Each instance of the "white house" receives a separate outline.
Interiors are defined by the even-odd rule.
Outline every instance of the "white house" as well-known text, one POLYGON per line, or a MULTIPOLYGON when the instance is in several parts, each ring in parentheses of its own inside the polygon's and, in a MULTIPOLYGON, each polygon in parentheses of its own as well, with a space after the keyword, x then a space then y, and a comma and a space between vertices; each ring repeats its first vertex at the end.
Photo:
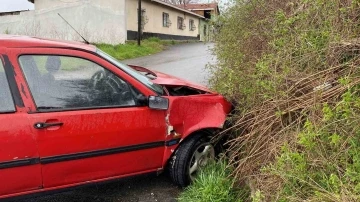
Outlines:
MULTIPOLYGON (((63 16, 69 23, 89 41, 95 43, 107 43, 114 44, 123 43, 127 40, 134 40, 137 35, 137 0, 33 0, 28 0, 35 4, 35 10, 29 11, 21 11, 5 13, 0 13, 0 33, 4 33, 35 36, 49 38, 81 41, 81 39, 59 15, 63 16)), ((158 0, 142 0, 142 24, 144 37, 155 36, 160 38, 177 40, 181 39, 194 40, 199 40, 199 32, 200 20, 205 17, 190 11, 158 0)))

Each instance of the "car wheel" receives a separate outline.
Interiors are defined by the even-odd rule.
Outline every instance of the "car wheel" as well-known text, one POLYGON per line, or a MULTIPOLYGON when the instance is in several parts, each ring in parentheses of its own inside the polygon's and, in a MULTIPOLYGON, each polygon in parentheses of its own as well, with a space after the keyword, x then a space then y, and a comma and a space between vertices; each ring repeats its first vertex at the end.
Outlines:
POLYGON ((173 181, 179 186, 184 187, 190 184, 195 178, 201 169, 207 165, 210 162, 215 159, 215 151, 214 146, 210 143, 209 139, 200 134, 191 137, 181 144, 172 158, 170 162, 170 175, 173 181))

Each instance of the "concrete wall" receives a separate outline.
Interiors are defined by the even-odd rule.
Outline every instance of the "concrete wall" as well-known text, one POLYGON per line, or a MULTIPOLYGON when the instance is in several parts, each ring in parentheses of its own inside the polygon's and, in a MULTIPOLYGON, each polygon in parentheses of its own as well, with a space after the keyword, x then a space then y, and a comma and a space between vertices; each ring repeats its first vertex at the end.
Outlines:
MULTIPOLYGON (((151 2, 150 0, 142 0, 142 9, 146 10, 145 17, 146 21, 143 32, 149 35, 152 33, 156 33, 169 39, 173 36, 178 36, 179 39, 188 39, 185 37, 192 37, 195 39, 199 34, 198 28, 199 26, 199 17, 168 7, 155 2, 151 2), (163 27, 163 12, 168 13, 171 24, 169 27, 163 27), (178 29, 177 22, 178 15, 184 19, 184 23, 186 28, 182 29, 178 29), (189 21, 190 19, 194 20, 196 28, 195 30, 189 30, 189 21)), ((138 0, 126 0, 127 20, 127 31, 137 32, 137 21, 137 10, 138 6, 137 4, 138 0)), ((130 39, 130 36, 127 37, 130 39)))
POLYGON ((19 15, 5 16, 0 16, 0 33, 6 33, 60 39, 81 41, 81 38, 58 16, 58 12, 79 32, 89 41, 96 43, 100 42, 113 44, 124 43, 126 39, 126 33, 125 0, 65 0, 61 1, 47 0, 35 0, 35 11, 31 11, 23 12, 19 15))

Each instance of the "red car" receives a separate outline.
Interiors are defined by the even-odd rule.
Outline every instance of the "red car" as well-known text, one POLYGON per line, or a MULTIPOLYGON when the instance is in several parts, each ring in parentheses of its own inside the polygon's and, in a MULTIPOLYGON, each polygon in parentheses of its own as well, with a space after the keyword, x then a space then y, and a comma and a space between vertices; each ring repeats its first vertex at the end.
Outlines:
POLYGON ((215 156, 215 149, 210 140, 216 131, 222 128, 232 106, 224 97, 201 86, 170 76, 140 67, 125 65, 91 45, 19 36, 0 35, 0 164, 0 199, 46 191, 50 191, 152 172, 161 172, 167 167, 175 183, 181 186, 189 184, 199 169, 215 156))

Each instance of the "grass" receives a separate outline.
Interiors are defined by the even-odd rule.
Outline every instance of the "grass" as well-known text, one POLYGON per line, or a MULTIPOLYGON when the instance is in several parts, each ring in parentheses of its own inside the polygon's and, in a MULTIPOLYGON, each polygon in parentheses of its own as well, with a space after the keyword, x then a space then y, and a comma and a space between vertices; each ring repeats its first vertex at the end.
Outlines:
POLYGON ((128 59, 144 56, 151 55, 162 51, 166 49, 168 46, 173 45, 180 43, 188 42, 190 41, 185 41, 163 40, 159 40, 161 39, 154 37, 152 37, 141 41, 141 46, 138 46, 136 41, 128 41, 124 44, 113 45, 107 44, 95 44, 98 48, 106 52, 112 56, 119 60, 123 60, 128 59))
POLYGON ((178 199, 179 202, 240 202, 233 187, 234 180, 227 177, 231 174, 229 167, 228 169, 224 161, 219 162, 212 162, 200 172, 196 179, 191 186, 187 187, 180 195, 178 199))

